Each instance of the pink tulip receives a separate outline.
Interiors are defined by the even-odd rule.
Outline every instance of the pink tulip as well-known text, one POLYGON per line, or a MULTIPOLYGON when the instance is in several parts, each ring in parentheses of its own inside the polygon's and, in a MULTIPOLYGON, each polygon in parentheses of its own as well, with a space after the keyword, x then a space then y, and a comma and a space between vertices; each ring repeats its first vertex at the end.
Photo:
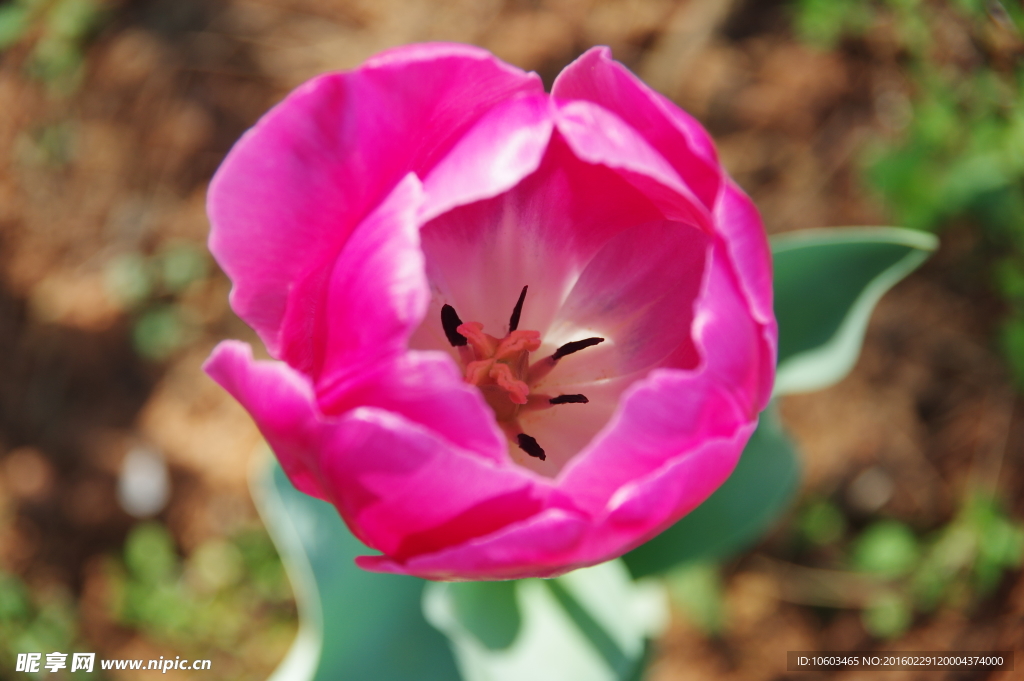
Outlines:
POLYGON ((205 370, 248 409, 297 489, 333 504, 355 536, 382 554, 356 559, 363 568, 443 580, 547 577, 614 558, 655 536, 698 505, 728 478, 772 391, 776 345, 769 248, 756 208, 720 167, 712 141, 699 124, 611 59, 608 48, 593 48, 563 70, 548 95, 536 74, 519 71, 477 47, 426 43, 386 51, 353 71, 323 75, 300 87, 261 119, 234 147, 209 186, 210 248, 233 283, 231 304, 279 361, 254 361, 249 345, 233 340, 218 345, 205 370))

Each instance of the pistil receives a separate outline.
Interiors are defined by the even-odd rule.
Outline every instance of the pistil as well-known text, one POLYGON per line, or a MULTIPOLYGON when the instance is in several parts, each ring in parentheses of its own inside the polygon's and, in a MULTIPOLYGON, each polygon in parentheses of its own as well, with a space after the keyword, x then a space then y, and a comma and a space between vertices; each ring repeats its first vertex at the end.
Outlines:
POLYGON ((524 286, 515 305, 509 321, 509 330, 505 337, 500 339, 484 332, 480 322, 463 322, 450 304, 442 305, 441 316, 442 328, 450 344, 458 350, 466 381, 478 387, 497 418, 499 425, 510 440, 529 456, 543 460, 547 459, 545 452, 535 438, 523 432, 518 420, 521 411, 532 411, 564 404, 585 404, 590 401, 582 394, 567 394, 552 396, 533 392, 532 387, 548 374, 563 357, 603 342, 604 338, 594 337, 570 342, 561 346, 551 355, 530 365, 529 354, 539 349, 541 342, 539 331, 518 330, 528 286, 524 286))

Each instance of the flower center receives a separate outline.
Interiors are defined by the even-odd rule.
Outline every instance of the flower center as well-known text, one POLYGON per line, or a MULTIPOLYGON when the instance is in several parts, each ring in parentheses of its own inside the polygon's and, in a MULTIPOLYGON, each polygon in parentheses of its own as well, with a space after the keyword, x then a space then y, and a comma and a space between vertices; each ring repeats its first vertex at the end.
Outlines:
POLYGON ((465 380, 478 388, 495 414, 499 425, 510 440, 530 456, 545 460, 545 451, 535 438, 523 432, 518 419, 521 413, 564 404, 585 404, 589 401, 583 394, 574 394, 553 396, 533 391, 533 387, 550 372, 563 357, 602 342, 605 338, 593 337, 563 344, 552 355, 531 363, 529 356, 542 345, 540 333, 532 330, 518 330, 519 323, 528 287, 524 286, 510 318, 508 333, 500 339, 484 332, 480 322, 463 323, 452 306, 445 304, 440 312, 443 331, 451 345, 457 348, 464 371, 465 380))

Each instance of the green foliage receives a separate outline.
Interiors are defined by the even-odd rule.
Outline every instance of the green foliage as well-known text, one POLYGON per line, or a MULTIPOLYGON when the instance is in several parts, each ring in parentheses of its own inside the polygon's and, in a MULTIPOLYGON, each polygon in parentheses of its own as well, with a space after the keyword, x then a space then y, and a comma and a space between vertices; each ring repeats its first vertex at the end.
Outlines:
POLYGON ((1018 57, 1024 46, 1024 7, 1020 3, 992 0, 873 0, 793 0, 794 26, 807 43, 825 49, 836 47, 843 38, 888 42, 887 50, 898 55, 910 85, 904 91, 879 93, 875 108, 889 133, 878 135, 863 157, 864 175, 900 224, 913 229, 938 231, 955 222, 972 228, 980 235, 984 255, 997 263, 991 287, 1006 300, 1007 310, 999 341, 1020 386, 1024 388, 1024 299, 1022 283, 1024 268, 1024 65, 1018 57), (894 117, 886 113, 885 102, 901 101, 911 115, 894 117))
POLYGON ((820 546, 832 545, 842 539, 846 529, 846 520, 841 510, 834 504, 826 500, 818 500, 811 503, 803 510, 798 519, 798 526, 803 537, 813 545, 820 546))
POLYGON ((171 242, 149 257, 137 252, 123 253, 111 259, 105 269, 106 290, 113 300, 130 313, 133 319, 132 337, 134 348, 141 356, 154 361, 163 361, 194 340, 198 333, 198 323, 183 300, 193 286, 207 280, 211 269, 209 257, 203 248, 187 242, 171 242))
POLYGON ((369 551, 349 532, 331 505, 296 491, 276 462, 258 479, 253 480, 253 496, 287 568, 299 608, 300 628, 290 652, 271 677, 272 681, 334 681, 338 679, 404 681, 452 681, 459 676, 443 636, 428 625, 421 613, 424 581, 410 577, 367 572, 357 567, 352 559, 369 551))
POLYGON ((861 613, 861 620, 866 630, 874 636, 880 638, 894 638, 905 632, 910 626, 913 616, 913 606, 905 597, 898 593, 889 591, 884 591, 871 599, 861 613))
POLYGON ((836 228, 793 232, 773 238, 775 310, 779 326, 778 369, 775 388, 776 395, 817 390, 833 384, 849 373, 859 356, 870 315, 882 295, 920 265, 937 245, 935 237, 910 230, 874 227, 870 228, 836 228))
POLYGON ((521 622, 520 612, 516 603, 515 584, 512 580, 500 582, 469 582, 454 584, 449 589, 455 614, 469 632, 475 636, 489 650, 499 650, 507 648, 512 644, 520 632, 521 622))
POLYGON ((994 499, 986 495, 972 495, 953 520, 929 535, 920 537, 904 524, 890 519, 878 521, 869 525, 850 543, 848 561, 852 568, 876 578, 880 587, 863 605, 862 621, 869 632, 880 638, 892 638, 900 635, 909 627, 915 612, 928 613, 944 605, 964 609, 993 592, 1008 571, 1019 569, 1024 559, 1024 525, 1009 518, 994 499))
MULTIPOLYGON (((0 670, 14 670, 17 654, 25 652, 62 652, 67 653, 88 651, 91 647, 81 641, 77 624, 77 616, 71 594, 61 590, 42 590, 33 595, 19 577, 0 571, 0 670)), ((98 674, 89 674, 80 671, 74 674, 66 673, 61 678, 104 678, 98 674)), ((38 677, 51 675, 44 670, 38 677)))
POLYGON ((798 34, 809 43, 822 48, 832 48, 844 34, 851 32, 860 33, 868 27, 872 17, 869 5, 862 0, 799 0, 795 21, 798 34))
POLYGON ((428 584, 424 597, 424 612, 428 620, 450 638, 464 681, 517 681, 526 677, 535 681, 561 681, 565 679, 586 679, 596 681, 633 681, 639 678, 648 660, 648 638, 659 633, 666 621, 665 594, 659 585, 649 582, 634 583, 621 561, 613 561, 548 580, 531 579, 500 583, 478 583, 428 584), (498 639, 487 632, 501 631, 498 639), (516 622, 514 632, 507 624, 516 622))
POLYGON ((292 613, 290 598, 282 566, 266 534, 255 530, 248 530, 232 540, 212 539, 201 544, 185 560, 179 556, 172 537, 160 523, 151 522, 137 525, 125 540, 123 562, 113 561, 110 570, 115 617, 121 624, 139 629, 154 639, 192 650, 211 647, 229 652, 246 638, 254 618, 262 620, 270 632, 286 629, 292 613))
POLYGON ((891 520, 884 520, 870 526, 860 535, 854 545, 853 554, 853 563, 859 570, 875 574, 883 578, 894 578, 906 575, 915 567, 919 554, 917 539, 911 530, 904 524, 891 520))
POLYGON ((1019 569, 1024 559, 1024 525, 1006 516, 996 501, 988 496, 978 495, 970 498, 953 522, 940 530, 931 538, 913 580, 916 599, 923 610, 930 610, 945 602, 959 598, 965 594, 979 597, 991 594, 1007 571, 1019 569))
POLYGON ((95 0, 16 0, 0 8, 0 52, 23 42, 32 46, 26 66, 30 74, 48 84, 54 93, 68 94, 78 87, 82 76, 85 45, 100 23, 101 13, 95 0))
POLYGON ((136 350, 144 357, 155 360, 164 360, 176 350, 184 346, 191 337, 187 330, 180 308, 172 305, 154 306, 140 315, 133 328, 133 340, 136 350))
POLYGON ((0 7, 0 50, 4 50, 21 39, 29 27, 31 15, 29 4, 15 2, 0 7))

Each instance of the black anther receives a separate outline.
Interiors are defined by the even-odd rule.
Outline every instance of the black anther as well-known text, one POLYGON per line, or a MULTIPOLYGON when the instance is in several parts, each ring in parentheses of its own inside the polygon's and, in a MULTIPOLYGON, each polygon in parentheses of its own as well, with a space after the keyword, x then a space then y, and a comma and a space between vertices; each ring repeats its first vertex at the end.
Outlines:
POLYGON ((537 442, 536 439, 524 433, 519 433, 517 436, 517 444, 522 450, 532 457, 538 458, 543 461, 547 458, 544 451, 537 442))
POLYGON ((441 310, 441 316, 442 326, 446 336, 451 345, 456 347, 468 345, 467 338, 460 334, 456 329, 463 323, 451 305, 445 304, 441 310))
POLYGON ((570 342, 563 345, 556 350, 551 357, 554 360, 559 360, 567 355, 574 353, 581 350, 598 344, 604 341, 604 338, 594 337, 570 342))
POLYGON ((585 404, 589 402, 588 398, 584 395, 580 394, 563 394, 550 399, 549 403, 553 405, 574 403, 585 404))
POLYGON ((528 286, 524 286, 512 313, 509 324, 509 332, 517 330, 520 320, 522 310, 528 286))

